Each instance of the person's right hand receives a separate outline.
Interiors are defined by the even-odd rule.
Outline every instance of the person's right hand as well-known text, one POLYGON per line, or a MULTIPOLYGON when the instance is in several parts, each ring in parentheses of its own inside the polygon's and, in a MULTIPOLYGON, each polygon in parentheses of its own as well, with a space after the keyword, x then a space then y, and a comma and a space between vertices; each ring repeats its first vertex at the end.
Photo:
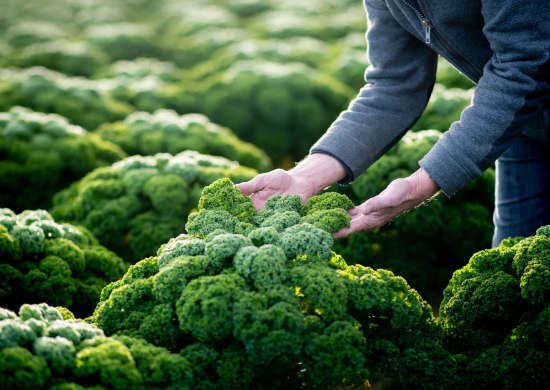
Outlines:
POLYGON ((250 195, 251 199, 257 210, 261 210, 268 198, 274 195, 292 194, 299 195, 304 203, 311 197, 316 194, 316 187, 312 181, 305 177, 295 174, 291 171, 286 171, 282 169, 277 169, 267 173, 260 174, 247 182, 240 183, 236 185, 244 195, 250 195))
POLYGON ((237 185, 243 194, 250 195, 253 202, 257 210, 260 210, 270 196, 289 194, 299 195, 304 203, 311 197, 315 195, 328 186, 345 177, 346 171, 340 162, 333 157, 319 153, 311 154, 290 170, 277 169, 270 172, 261 174, 249 181, 237 185))

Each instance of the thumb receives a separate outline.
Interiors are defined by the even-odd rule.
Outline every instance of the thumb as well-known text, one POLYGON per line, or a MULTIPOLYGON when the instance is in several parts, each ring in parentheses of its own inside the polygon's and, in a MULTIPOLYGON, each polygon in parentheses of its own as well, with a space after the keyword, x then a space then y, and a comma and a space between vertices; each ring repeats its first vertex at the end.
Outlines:
POLYGON ((380 195, 374 197, 369 199, 362 204, 362 214, 367 215, 373 212, 378 211, 381 207, 380 195))
POLYGON ((251 180, 246 182, 236 184, 236 187, 245 195, 250 195, 261 190, 265 187, 263 181, 262 176, 258 175, 251 180))
POLYGON ((365 216, 359 213, 358 216, 350 221, 350 226, 342 228, 338 231, 333 234, 333 238, 337 239, 340 238, 344 238, 361 231, 365 229, 367 221, 365 216))
POLYGON ((348 210, 347 211, 348 215, 353 218, 354 217, 359 215, 364 214, 362 209, 359 207, 357 206, 348 210))

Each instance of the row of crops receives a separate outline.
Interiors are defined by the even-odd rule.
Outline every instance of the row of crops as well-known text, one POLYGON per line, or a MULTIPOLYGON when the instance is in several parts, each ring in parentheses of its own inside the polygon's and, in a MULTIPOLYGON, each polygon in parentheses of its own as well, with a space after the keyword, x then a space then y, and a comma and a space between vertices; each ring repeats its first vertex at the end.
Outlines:
POLYGON ((205 187, 185 226, 186 234, 178 235, 161 246, 156 253, 129 266, 95 240, 85 229, 57 222, 46 211, 15 214, 3 208, 0 223, 2 272, 15 282, 1 293, 12 293, 0 310, 0 373, 2 388, 15 389, 156 388, 189 389, 371 388, 370 383, 389 383, 397 388, 448 389, 476 388, 485 389, 543 389, 549 378, 550 315, 548 297, 550 226, 540 228, 534 237, 507 239, 499 247, 474 253, 467 265, 455 272, 445 290, 438 318, 434 317, 431 306, 403 278, 388 270, 348 264, 334 249, 332 234, 350 221, 345 210, 353 205, 348 196, 332 191, 311 198, 304 206, 296 195, 273 196, 258 213, 249 198, 241 194, 230 179, 222 178, 205 187), (48 301, 52 304, 18 304, 25 299, 48 301), (76 313, 91 313, 87 318, 58 306, 53 302, 62 302, 76 313), (85 306, 100 289, 98 304, 85 306), (118 279, 101 289, 101 284, 110 278, 118 279))
POLYGON ((232 185, 274 168, 289 168, 302 157, 364 84, 366 19, 360 1, 159 0, 57 0, 48 2, 4 0, 0 8, 0 210, 0 389, 291 388, 419 388, 423 389, 496 388, 538 388, 549 376, 550 317, 547 304, 549 229, 541 229, 536 237, 509 240, 490 251, 494 174, 491 169, 451 199, 440 198, 376 231, 334 241, 330 235, 348 222, 345 210, 380 192, 393 179, 415 171, 419 160, 470 102, 473 85, 442 61, 429 107, 408 135, 350 186, 333 187, 304 206, 294 197, 275 198, 259 213, 232 185))

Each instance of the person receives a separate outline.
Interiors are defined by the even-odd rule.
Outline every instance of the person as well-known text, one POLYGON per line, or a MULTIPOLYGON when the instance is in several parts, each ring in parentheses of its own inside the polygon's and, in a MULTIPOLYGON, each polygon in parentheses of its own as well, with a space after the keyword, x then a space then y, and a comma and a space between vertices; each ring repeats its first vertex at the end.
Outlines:
POLYGON ((320 139, 312 147, 308 156, 289 171, 279 169, 259 175, 250 181, 237 184, 243 194, 250 195, 257 209, 261 208, 268 198, 277 194, 298 194, 305 200, 334 183, 349 184, 388 150, 411 128, 426 106, 434 86, 438 55, 443 57, 476 84, 472 102, 432 148, 419 162, 419 169, 410 176, 393 180, 381 193, 350 210, 351 220, 350 227, 341 230, 333 236, 345 237, 360 231, 376 229, 408 210, 441 193, 450 197, 496 162, 496 179, 493 247, 507 237, 532 235, 538 227, 550 223, 550 22, 550 1, 486 0, 363 0, 369 23, 366 36, 369 62, 365 75, 366 84, 320 139))

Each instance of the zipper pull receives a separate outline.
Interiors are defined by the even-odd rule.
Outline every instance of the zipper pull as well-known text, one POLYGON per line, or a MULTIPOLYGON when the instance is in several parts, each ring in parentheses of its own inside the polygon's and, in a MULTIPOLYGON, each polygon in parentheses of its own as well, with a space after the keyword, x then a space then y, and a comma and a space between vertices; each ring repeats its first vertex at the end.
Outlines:
POLYGON ((431 27, 432 27, 428 19, 423 18, 422 21, 422 25, 424 29, 425 35, 425 43, 428 44, 431 42, 431 27))

